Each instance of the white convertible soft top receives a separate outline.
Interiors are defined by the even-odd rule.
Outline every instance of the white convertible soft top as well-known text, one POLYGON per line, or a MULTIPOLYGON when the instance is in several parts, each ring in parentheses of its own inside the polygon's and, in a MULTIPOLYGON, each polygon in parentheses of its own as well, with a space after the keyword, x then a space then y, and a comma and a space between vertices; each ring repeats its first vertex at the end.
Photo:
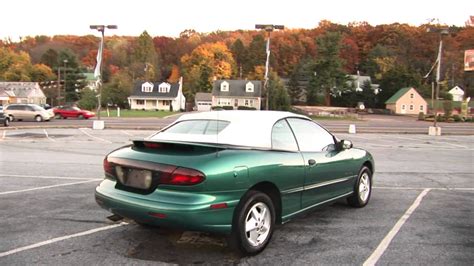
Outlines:
POLYGON ((271 149, 271 133, 273 126, 278 120, 289 117, 295 117, 309 119, 308 117, 290 112, 272 111, 258 111, 236 110, 234 111, 216 111, 187 114, 182 116, 171 125, 171 126, 181 121, 188 120, 208 120, 227 121, 231 123, 220 132, 214 135, 192 134, 167 133, 165 129, 151 137, 151 140, 155 140, 205 143, 226 144, 230 145, 254 147, 267 149, 271 149))

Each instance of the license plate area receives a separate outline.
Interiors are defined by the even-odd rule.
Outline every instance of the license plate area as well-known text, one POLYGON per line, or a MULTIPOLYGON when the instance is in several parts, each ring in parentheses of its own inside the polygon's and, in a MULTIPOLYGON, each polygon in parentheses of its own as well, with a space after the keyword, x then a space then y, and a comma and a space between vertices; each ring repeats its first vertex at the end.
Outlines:
POLYGON ((123 186, 144 190, 148 190, 151 188, 153 179, 152 176, 153 176, 152 171, 148 170, 129 168, 125 168, 120 166, 116 166, 116 171, 118 179, 123 186))

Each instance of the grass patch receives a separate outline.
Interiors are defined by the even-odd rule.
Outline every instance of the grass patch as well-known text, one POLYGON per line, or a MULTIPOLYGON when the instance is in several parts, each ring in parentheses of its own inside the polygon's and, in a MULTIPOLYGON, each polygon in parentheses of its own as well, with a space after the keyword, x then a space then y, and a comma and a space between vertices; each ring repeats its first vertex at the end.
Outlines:
MULTIPOLYGON (((135 110, 121 109, 120 112, 120 116, 123 117, 153 117, 162 118, 170 115, 177 114, 177 112, 163 111, 153 111, 135 110)), ((115 109, 109 109, 110 118, 111 117, 117 117, 117 110, 115 109)), ((101 116, 104 117, 108 117, 106 109, 101 111, 101 116)))

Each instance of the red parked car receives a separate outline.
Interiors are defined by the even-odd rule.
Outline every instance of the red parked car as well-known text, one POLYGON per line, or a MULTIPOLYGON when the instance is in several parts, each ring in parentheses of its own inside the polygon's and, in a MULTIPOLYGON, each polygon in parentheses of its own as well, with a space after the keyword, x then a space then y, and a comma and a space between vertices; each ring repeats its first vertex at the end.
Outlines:
POLYGON ((87 110, 83 110, 77 107, 65 106, 58 106, 53 109, 56 118, 61 118, 65 119, 71 117, 81 119, 88 119, 95 116, 95 113, 87 110))

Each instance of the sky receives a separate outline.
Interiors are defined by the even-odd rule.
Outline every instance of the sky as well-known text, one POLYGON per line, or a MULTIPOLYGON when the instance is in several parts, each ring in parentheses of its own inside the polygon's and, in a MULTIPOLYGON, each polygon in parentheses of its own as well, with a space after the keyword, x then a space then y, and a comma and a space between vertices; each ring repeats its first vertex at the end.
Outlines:
POLYGON ((322 1, 312 0, 194 0, 135 0, 131 1, 115 0, 82 0, 78 1, 64 0, 4 0, 1 5, 0 20, 0 39, 10 38, 16 42, 20 37, 42 35, 76 35, 99 34, 89 29, 90 24, 115 24, 119 28, 113 32, 107 31, 105 35, 138 36, 145 30, 152 36, 178 37, 180 32, 190 29, 205 33, 221 30, 253 30, 256 24, 280 24, 288 28, 315 28, 322 19, 341 24, 365 21, 372 25, 387 24, 398 22, 416 26, 427 23, 430 19, 437 18, 441 24, 463 26, 470 15, 474 15, 474 0, 452 0, 448 1, 434 0, 356 0, 326 0, 322 1))

